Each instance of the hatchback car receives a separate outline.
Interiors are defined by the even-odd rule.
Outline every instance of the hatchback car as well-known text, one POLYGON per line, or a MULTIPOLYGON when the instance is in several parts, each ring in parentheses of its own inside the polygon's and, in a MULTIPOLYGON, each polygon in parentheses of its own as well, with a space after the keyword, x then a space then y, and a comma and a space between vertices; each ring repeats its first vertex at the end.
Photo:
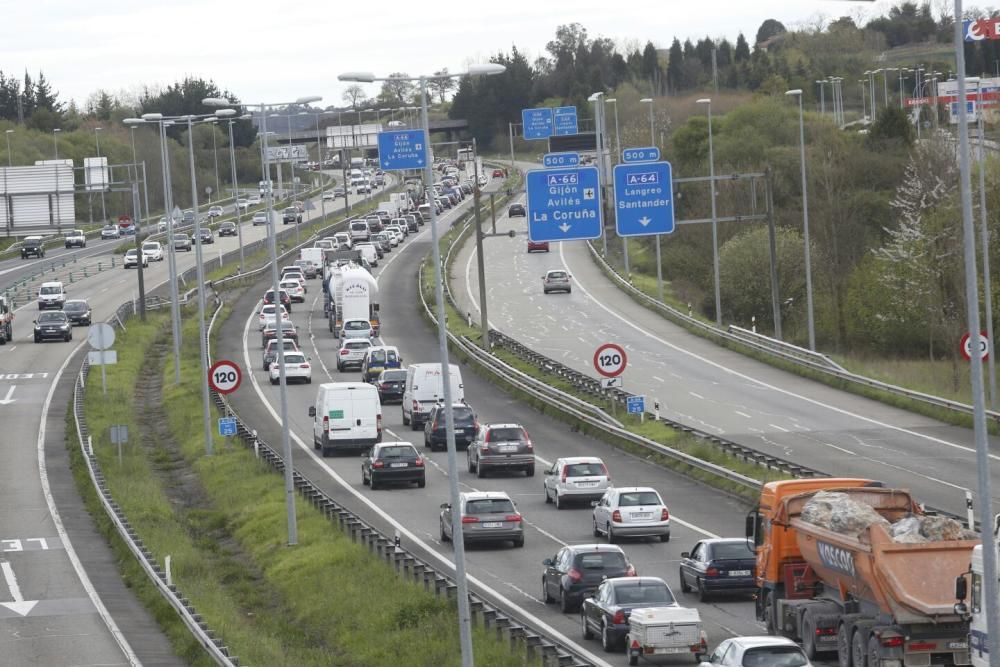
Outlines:
POLYGON ((228 221, 221 224, 218 229, 218 237, 229 236, 237 236, 238 234, 236 223, 231 221, 228 221))
POLYGON ((555 503, 556 509, 563 509, 570 501, 583 501, 588 503, 600 499, 611 486, 611 477, 606 466, 599 457, 568 457, 558 459, 544 471, 543 491, 546 503, 555 503))
POLYGON ((384 442, 375 445, 363 455, 361 464, 362 484, 370 486, 374 490, 385 484, 396 482, 408 483, 416 483, 419 488, 424 488, 426 483, 425 462, 412 444, 405 442, 384 442))
POLYGON ((101 240, 112 239, 119 239, 121 235, 119 228, 115 225, 108 224, 104 226, 101 231, 101 240))
POLYGON ((174 233, 173 244, 174 250, 177 251, 183 250, 189 252, 193 250, 193 243, 191 237, 185 233, 174 233))
POLYGON ((598 634, 604 650, 610 652, 624 648, 626 635, 629 629, 629 618, 633 609, 645 608, 675 607, 679 606, 667 583, 657 577, 641 577, 635 576, 610 578, 601 583, 592 597, 584 598, 581 609, 581 624, 583 628, 583 637, 588 640, 598 634))
POLYGON ((542 561, 544 568, 542 578, 542 598, 545 603, 559 602, 561 610, 565 613, 575 611, 580 607, 583 600, 594 592, 604 579, 636 575, 636 570, 628 560, 621 548, 614 545, 597 544, 566 545, 551 558, 542 561))
MULTIPOLYGON (((129 248, 124 255, 123 266, 124 269, 133 268, 137 268, 139 261, 139 251, 135 248, 129 248)), ((141 260, 143 267, 148 267, 149 257, 146 253, 143 253, 141 260)))
MULTIPOLYGON (((293 340, 298 344, 299 340, 297 327, 289 320, 281 320, 282 330, 282 338, 293 340)), ((277 329, 276 322, 272 320, 266 324, 262 332, 262 338, 261 347, 265 349, 269 340, 276 339, 277 333, 277 329)))
POLYGON ((265 225, 268 223, 268 216, 266 211, 258 211, 253 214, 252 221, 252 226, 265 225))
POLYGON ((520 203, 514 203, 509 206, 508 211, 508 217, 526 217, 526 211, 524 205, 520 203))
POLYGON ((150 261, 163 261, 164 257, 163 249, 160 243, 156 241, 147 241, 142 243, 142 252, 148 256, 150 261))
POLYGON ((207 216, 211 218, 221 217, 224 213, 223 207, 217 205, 213 205, 208 209, 207 216))
MULTIPOLYGON (((459 493, 460 506, 457 513, 462 525, 463 543, 467 545, 473 543, 511 541, 515 547, 523 547, 524 541, 523 520, 514 503, 506 492, 498 491, 481 492, 483 491, 459 493)), ((449 503, 443 503, 439 517, 440 538, 442 542, 452 541, 454 533, 453 526, 455 511, 449 503)))
POLYGON ((383 404, 393 401, 397 401, 402 402, 407 371, 403 369, 397 370, 386 370, 381 373, 375 381, 375 385, 378 390, 380 401, 383 404))
POLYGON ((550 252, 549 241, 533 241, 529 239, 527 243, 527 252, 530 253, 538 251, 541 252, 550 252))
POLYGON ((288 280, 282 279, 279 283, 279 289, 287 292, 290 298, 293 303, 304 303, 305 299, 305 291, 301 283, 297 280, 288 280))
POLYGON ((68 317, 63 311, 53 311, 40 313, 34 323, 33 337, 36 344, 45 340, 55 340, 72 341, 72 327, 68 317))
POLYGON ((467 466, 469 472, 475 472, 481 479, 489 472, 500 470, 524 471, 527 477, 533 477, 535 470, 535 461, 533 445, 526 431, 520 424, 484 424, 479 428, 474 440, 467 449, 467 466))
MULTIPOLYGON (((452 411, 454 427, 456 448, 467 448, 474 439, 478 426, 475 414, 470 406, 463 402, 452 403, 452 411)), ((434 451, 438 449, 445 450, 447 445, 446 436, 446 416, 445 405, 442 401, 432 406, 424 425, 424 446, 434 451)))
MULTIPOLYGON (((272 304, 264 304, 258 314, 258 329, 263 330, 268 323, 272 323, 276 320, 275 311, 275 306, 272 304)), ((282 305, 281 310, 281 318, 284 320, 290 319, 286 309, 282 305)))
POLYGON ((293 207, 288 207, 283 210, 282 218, 283 224, 297 224, 302 222, 302 217, 300 212, 296 207, 292 206, 293 207))
POLYGON ((809 667, 810 663, 800 646, 788 638, 772 636, 745 636, 729 638, 720 643, 704 663, 700 664, 722 667, 809 667))
POLYGON ((703 540, 697 543, 690 552, 682 552, 679 573, 681 591, 686 593, 696 589, 701 601, 706 601, 712 593, 752 594, 756 591, 755 576, 756 557, 746 538, 717 538, 703 540))
MULTIPOLYGON (((271 364, 278 358, 278 350, 276 340, 271 339, 265 347, 263 355, 263 371, 269 371, 271 364)), ((285 353, 300 351, 295 340, 283 339, 283 345, 285 353)))
POLYGON ((344 339, 337 355, 336 362, 337 370, 342 372, 349 367, 355 367, 360 368, 366 355, 371 347, 371 341, 368 339, 344 339))
POLYGON ((594 503, 593 516, 593 532, 595 536, 606 535, 609 542, 613 543, 622 537, 657 537, 665 543, 670 540, 670 522, 669 511, 656 490, 649 487, 623 487, 609 489, 600 500, 594 503))
MULTIPOLYGON (((291 300, 290 295, 286 291, 279 288, 279 302, 285 307, 288 312, 291 312, 291 300)), ((274 302, 274 294, 273 289, 270 289, 265 292, 263 299, 263 304, 269 304, 274 302)))
POLYGON ((214 235, 211 229, 207 227, 201 227, 199 230, 199 234, 200 240, 202 244, 214 244, 215 240, 214 235))
POLYGON ((340 337, 344 339, 360 339, 369 340, 376 335, 369 320, 355 319, 344 321, 343 327, 340 333, 340 337))
MULTIPOLYGON (((284 365, 286 383, 290 384, 294 381, 300 381, 307 384, 311 383, 311 365, 307 357, 300 351, 286 351, 284 355, 284 365)), ((273 385, 279 384, 282 364, 278 363, 278 358, 271 362, 268 370, 270 382, 273 385)))
POLYGON ((88 301, 81 299, 72 299, 66 301, 63 306, 63 310, 72 325, 78 325, 89 326, 92 322, 92 313, 88 301))
POLYGON ((572 276, 564 270, 550 270, 542 277, 543 285, 543 291, 545 295, 551 292, 563 291, 570 294, 572 290, 570 282, 572 276))

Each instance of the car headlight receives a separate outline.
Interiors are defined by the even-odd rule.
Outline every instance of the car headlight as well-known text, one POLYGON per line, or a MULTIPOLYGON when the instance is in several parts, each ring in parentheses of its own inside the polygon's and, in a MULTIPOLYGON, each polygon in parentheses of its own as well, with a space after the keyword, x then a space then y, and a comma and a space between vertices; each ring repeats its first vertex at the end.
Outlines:
POLYGON ((67 323, 68 324, 63 324, 59 327, 63 330, 68 330, 70 325, 67 323))

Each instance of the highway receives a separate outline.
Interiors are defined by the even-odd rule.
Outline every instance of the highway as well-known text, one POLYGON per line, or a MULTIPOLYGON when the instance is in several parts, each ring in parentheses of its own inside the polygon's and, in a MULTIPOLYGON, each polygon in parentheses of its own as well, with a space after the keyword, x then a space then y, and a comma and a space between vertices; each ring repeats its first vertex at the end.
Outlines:
MULTIPOLYGON (((577 370, 596 376, 593 366, 594 351, 603 342, 616 342, 624 346, 630 359, 623 377, 625 391, 647 396, 647 411, 657 399, 665 416, 785 459, 836 475, 875 478, 894 486, 911 488, 923 503, 965 515, 965 489, 975 489, 975 453, 971 430, 950 425, 833 388, 775 368, 716 345, 690 333, 631 300, 603 275, 583 242, 550 244, 551 253, 526 253, 526 221, 524 217, 507 218, 505 210, 496 230, 501 233, 514 229, 519 235, 514 239, 502 236, 485 239, 488 314, 492 327, 577 370), (541 276, 551 268, 565 268, 572 275, 573 293, 542 294, 541 276)), ((452 288, 463 313, 469 312, 478 323, 479 293, 474 243, 469 242, 454 260, 452 288)), ((991 455, 993 477, 1000 480, 998 454, 991 455)), ((995 511, 1000 511, 1000 504, 993 498, 995 511)))
MULTIPOLYGON (((702 537, 742 535, 746 508, 725 495, 580 435, 508 396, 464 366, 465 396, 483 422, 518 422, 525 426, 533 441, 539 463, 543 465, 563 455, 597 455, 605 460, 617 485, 652 485, 661 491, 671 510, 673 522, 671 542, 631 541, 622 546, 640 574, 664 576, 684 605, 699 607, 712 646, 730 635, 762 634, 764 628, 754 620, 753 603, 746 599, 722 599, 699 605, 693 595, 680 594, 677 573, 679 556, 702 537)), ((303 350, 312 358, 313 384, 290 385, 288 391, 295 467, 345 506, 388 533, 399 529, 405 547, 442 566, 452 559, 452 546, 439 542, 438 506, 448 499, 446 453, 424 450, 422 434, 403 427, 399 407, 387 404, 383 412, 384 438, 413 442, 429 459, 427 487, 371 490, 361 485, 360 460, 354 456, 321 458, 312 449, 312 419, 306 415, 321 381, 357 381, 358 371, 337 372, 334 361, 339 344, 328 331, 323 313, 320 281, 311 281, 305 305, 294 308, 292 317, 299 329, 303 350)), ((540 597, 542 561, 566 544, 604 542, 593 537, 589 506, 558 510, 543 501, 541 468, 532 479, 516 474, 479 479, 464 470, 464 454, 459 452, 461 490, 504 490, 511 494, 526 519, 526 544, 522 550, 507 546, 471 547, 467 552, 474 588, 484 597, 514 605, 592 653, 597 664, 624 663, 624 656, 603 656, 598 642, 581 641, 578 615, 559 613, 557 606, 544 604, 540 597)), ((420 316, 416 280, 417 265, 430 248, 427 226, 384 259, 376 271, 380 292, 383 343, 399 346, 405 364, 438 360, 435 332, 420 316)), ((230 398, 234 407, 269 443, 281 442, 278 424, 279 388, 270 385, 262 368, 255 309, 266 286, 262 283, 238 300, 219 337, 218 356, 237 360, 252 371, 242 389, 230 398)), ((440 224, 447 225, 456 213, 449 210, 440 224)))
MULTIPOLYGON (((116 560, 81 503, 70 473, 66 446, 65 415, 86 340, 87 327, 75 327, 72 342, 32 343, 32 323, 38 307, 32 301, 17 308, 13 341, 0 348, 0 421, 3 425, 4 466, 0 466, 0 633, 0 665, 103 665, 155 664, 170 667, 181 664, 158 625, 120 579, 116 560)), ((109 253, 120 241, 92 242, 83 250, 53 251, 40 263, 48 263, 64 254, 76 254, 78 261, 47 275, 45 279, 66 281, 71 270, 79 277, 83 266, 90 266, 89 276, 67 286, 69 298, 88 298, 95 322, 106 320, 136 289, 136 271, 116 268, 97 273, 97 262, 109 266, 109 253)), ((0 264, 0 284, 9 284, 25 271, 33 271, 39 263, 16 259, 0 264)), ((167 261, 151 263, 144 275, 148 292, 167 283, 167 261)), ((215 244, 204 249, 210 256, 238 248, 236 237, 217 238, 215 244)), ((266 227, 242 224, 245 244, 265 237, 266 227)), ((177 254, 178 272, 194 266, 195 252, 177 254)), ((305 220, 320 216, 319 201, 303 215, 305 220)), ((327 212, 343 208, 343 200, 325 203, 327 212)), ((294 239, 293 228, 280 226, 278 232, 294 239)), ((69 441, 75 446, 75 433, 69 441)))

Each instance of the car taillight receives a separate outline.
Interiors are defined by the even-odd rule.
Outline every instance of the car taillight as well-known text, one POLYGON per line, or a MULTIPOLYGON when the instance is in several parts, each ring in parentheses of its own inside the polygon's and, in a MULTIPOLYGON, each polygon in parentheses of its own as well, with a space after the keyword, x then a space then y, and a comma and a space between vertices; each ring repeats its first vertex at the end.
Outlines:
POLYGON ((932 651, 936 649, 936 643, 932 642, 913 642, 908 645, 908 651, 932 651))
POLYGON ((895 647, 899 647, 903 645, 904 641, 903 636, 894 636, 890 637, 884 637, 879 640, 882 646, 891 648, 895 647))
POLYGON ((310 365, 306 363, 300 365, 299 368, 304 369, 309 369, 310 367, 310 365))
POLYGON ((376 427, 377 433, 381 433, 382 429, 382 415, 378 414, 376 418, 376 427))
POLYGON ((529 452, 533 452, 533 446, 532 442, 529 440, 525 442, 526 450, 529 452))
POLYGON ((561 478, 561 482, 565 483, 567 481, 568 475, 568 466, 564 466, 562 470, 561 478))
POLYGON ((567 575, 573 582, 578 582, 582 580, 582 573, 575 568, 571 568, 567 573, 567 575))
POLYGON ((379 388, 383 390, 389 388, 389 384, 384 382, 383 383, 379 383, 379 388))
POLYGON ((484 438, 484 442, 487 443, 491 442, 492 431, 487 431, 484 438))
POLYGON ((667 508, 663 508, 661 512, 660 522, 661 521, 668 521, 669 519, 669 512, 667 508))
POLYGON ((490 450, 488 446, 482 446, 480 449, 481 453, 483 454, 487 454, 491 451, 490 450))
POLYGON ((613 615, 612 622, 617 625, 625 624, 625 614, 623 610, 619 610, 613 615))
POLYGON ((324 415, 322 425, 323 423, 323 430, 325 431, 329 431, 329 417, 324 415))
POLYGON ((615 510, 612 514, 612 521, 615 523, 620 523, 622 522, 622 518, 621 514, 619 510, 615 510))
POLYGON ((463 516, 462 519, 462 523, 465 524, 478 523, 479 521, 478 517, 472 516, 463 516))
POLYGON ((372 465, 375 468, 383 468, 384 466, 384 462, 380 460, 376 461, 374 461, 372 465))
POLYGON ((415 400, 413 400, 412 405, 412 410, 415 411, 420 411, 421 409, 421 405, 419 401, 415 400))
POLYGON ((421 457, 417 457, 415 464, 418 467, 424 467, 424 461, 421 457))
POLYGON ((601 466, 603 474, 610 482, 610 475, 608 470, 605 464, 601 462, 601 466))
POLYGON ((433 430, 437 430, 438 428, 438 422, 436 418, 435 419, 432 423, 431 428, 433 430))
POLYGON ((705 575, 711 577, 715 577, 719 576, 720 572, 716 567, 710 567, 705 570, 705 575))
POLYGON ((521 515, 517 514, 513 514, 505 516, 504 521, 518 523, 522 521, 521 515))
POLYGON ((339 351, 341 356, 345 356, 349 354, 349 352, 347 349, 343 349, 339 351))
POLYGON ((637 576, 637 573, 635 568, 633 564, 628 564, 628 566, 625 573, 625 576, 637 576))

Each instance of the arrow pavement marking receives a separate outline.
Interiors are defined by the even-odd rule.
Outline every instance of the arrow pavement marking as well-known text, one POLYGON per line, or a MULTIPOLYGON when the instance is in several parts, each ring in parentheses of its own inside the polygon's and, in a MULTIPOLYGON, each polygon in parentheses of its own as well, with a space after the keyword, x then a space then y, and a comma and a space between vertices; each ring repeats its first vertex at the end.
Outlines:
POLYGON ((5 580, 13 598, 13 602, 0 602, 1 605, 22 616, 26 616, 34 607, 38 601, 25 601, 22 595, 12 568, 9 562, 3 561, 0 565, 5 580))
POLYGON ((651 221, 651 220, 648 216, 644 216, 637 221, 644 227, 648 226, 648 225, 651 221))
POLYGON ((12 399, 11 397, 16 389, 16 385, 12 385, 9 389, 5 398, 0 401, 0 405, 8 405, 16 401, 18 399, 12 399))
POLYGON ((572 226, 566 223, 563 223, 563 224, 559 226, 559 228, 563 233, 567 233, 568 231, 571 227, 572 226))

